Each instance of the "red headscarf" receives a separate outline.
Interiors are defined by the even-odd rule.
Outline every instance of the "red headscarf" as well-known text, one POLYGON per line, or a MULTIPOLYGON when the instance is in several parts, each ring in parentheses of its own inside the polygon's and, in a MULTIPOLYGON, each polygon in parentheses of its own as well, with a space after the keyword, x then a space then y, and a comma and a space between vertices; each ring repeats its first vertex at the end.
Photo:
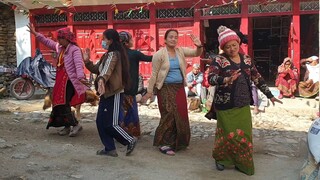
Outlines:
POLYGON ((73 32, 70 31, 70 28, 66 27, 67 28, 62 28, 57 30, 58 35, 57 36, 58 38, 62 38, 66 39, 71 43, 76 45, 77 44, 76 42, 76 38, 73 32))

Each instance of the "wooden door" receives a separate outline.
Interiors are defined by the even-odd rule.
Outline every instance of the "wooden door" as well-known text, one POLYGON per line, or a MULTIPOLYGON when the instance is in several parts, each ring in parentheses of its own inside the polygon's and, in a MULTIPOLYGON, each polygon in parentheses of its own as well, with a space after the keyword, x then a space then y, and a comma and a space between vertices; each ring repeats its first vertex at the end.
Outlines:
MULTIPOLYGON (((118 32, 125 31, 129 32, 133 37, 133 49, 134 49, 138 50, 147 55, 151 55, 155 52, 154 48, 151 47, 152 41, 154 41, 154 37, 150 36, 150 25, 149 23, 143 24, 144 23, 140 24, 117 24, 114 26, 115 28, 118 32)), ((144 79, 149 79, 151 76, 152 71, 152 67, 151 63, 147 62, 140 62, 139 71, 142 75, 143 75, 144 79)))
MULTIPOLYGON (((77 26, 74 28, 77 39, 77 42, 80 48, 83 50, 86 48, 89 48, 91 53, 90 52, 90 57, 93 62, 95 63, 100 60, 101 56, 107 51, 103 49, 101 45, 101 42, 103 38, 103 32, 107 29, 107 25, 99 26, 95 26, 89 25, 91 26, 77 26)), ((85 70, 85 74, 90 74, 90 73, 86 68, 85 70)))

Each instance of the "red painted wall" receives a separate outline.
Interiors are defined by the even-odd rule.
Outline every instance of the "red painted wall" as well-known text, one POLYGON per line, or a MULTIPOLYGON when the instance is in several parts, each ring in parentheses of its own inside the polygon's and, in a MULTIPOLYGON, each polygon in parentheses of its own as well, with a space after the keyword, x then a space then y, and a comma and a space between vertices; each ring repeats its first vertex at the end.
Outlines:
MULTIPOLYGON (((207 16, 201 16, 201 11, 194 11, 194 18, 178 18, 156 19, 156 9, 188 8, 193 7, 198 10, 206 5, 220 5, 224 2, 222 0, 214 1, 204 0, 200 2, 197 0, 183 1, 175 2, 150 4, 147 9, 151 12, 148 20, 113 20, 113 14, 114 10, 111 5, 87 6, 76 7, 77 12, 81 12, 102 11, 107 12, 107 21, 85 22, 73 22, 72 16, 69 17, 67 22, 60 23, 40 24, 35 24, 37 31, 42 32, 46 35, 50 32, 53 33, 57 28, 68 26, 77 34, 78 43, 81 48, 89 47, 92 51, 91 55, 94 60, 98 60, 101 55, 104 51, 101 47, 101 35, 102 31, 108 28, 114 28, 118 30, 125 30, 130 32, 134 35, 135 44, 134 48, 138 49, 147 54, 152 54, 162 47, 164 42, 163 37, 165 31, 169 28, 174 28, 179 30, 179 45, 194 48, 194 46, 188 35, 192 33, 204 40, 203 20, 210 19, 241 18, 240 30, 249 36, 249 45, 242 48, 252 56, 252 17, 265 16, 293 15, 293 26, 295 30, 294 38, 295 40, 291 47, 295 53, 293 58, 296 67, 300 60, 300 29, 299 15, 303 13, 308 13, 319 14, 318 11, 310 11, 301 12, 299 9, 300 0, 294 1, 292 7, 292 12, 274 13, 262 13, 248 14, 248 5, 264 2, 266 0, 241 1, 242 14, 238 14, 207 16)), ((35 52, 35 48, 40 47, 42 51, 46 53, 45 57, 50 61, 53 62, 49 51, 36 42, 34 37, 32 37, 32 51, 35 52)), ((144 74, 146 78, 150 77, 151 71, 151 67, 150 63, 141 63, 140 72, 144 74)), ((133 7, 144 5, 145 4, 137 4, 117 5, 118 11, 125 11, 133 7)), ((31 10, 31 14, 53 14, 54 10, 41 9, 31 10)), ((187 58, 188 64, 199 63, 200 58, 187 58)), ((279 0, 275 3, 284 2, 293 2, 289 0, 279 0)), ((34 16, 31 16, 31 22, 35 23, 34 16)), ((192 70, 189 66, 188 71, 192 70)))

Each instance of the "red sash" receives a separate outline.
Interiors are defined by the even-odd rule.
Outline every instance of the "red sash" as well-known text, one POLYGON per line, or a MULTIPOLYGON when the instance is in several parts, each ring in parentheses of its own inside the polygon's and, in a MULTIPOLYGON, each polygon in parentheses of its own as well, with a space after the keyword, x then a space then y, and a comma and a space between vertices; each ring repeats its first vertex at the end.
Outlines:
MULTIPOLYGON (((64 50, 60 53, 57 65, 56 79, 52 94, 53 103, 53 107, 59 105, 65 105, 66 103, 66 93, 67 83, 69 79, 64 66, 64 57, 63 59, 64 50)), ((71 100, 70 105, 73 106, 77 106, 75 105, 81 104, 85 102, 85 94, 81 94, 83 95, 79 96, 76 90, 74 91, 74 95, 71 100)))

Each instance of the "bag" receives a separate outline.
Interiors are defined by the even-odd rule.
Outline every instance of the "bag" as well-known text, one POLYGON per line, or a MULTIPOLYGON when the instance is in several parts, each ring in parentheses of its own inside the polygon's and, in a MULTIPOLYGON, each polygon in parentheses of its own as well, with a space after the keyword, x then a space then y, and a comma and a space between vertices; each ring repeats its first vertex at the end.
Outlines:
POLYGON ((308 143, 310 151, 314 157, 315 160, 318 165, 320 161, 320 118, 316 118, 318 119, 315 119, 308 132, 308 143))
POLYGON ((188 110, 192 111, 195 110, 199 109, 201 102, 199 98, 190 98, 189 102, 188 103, 188 110))

